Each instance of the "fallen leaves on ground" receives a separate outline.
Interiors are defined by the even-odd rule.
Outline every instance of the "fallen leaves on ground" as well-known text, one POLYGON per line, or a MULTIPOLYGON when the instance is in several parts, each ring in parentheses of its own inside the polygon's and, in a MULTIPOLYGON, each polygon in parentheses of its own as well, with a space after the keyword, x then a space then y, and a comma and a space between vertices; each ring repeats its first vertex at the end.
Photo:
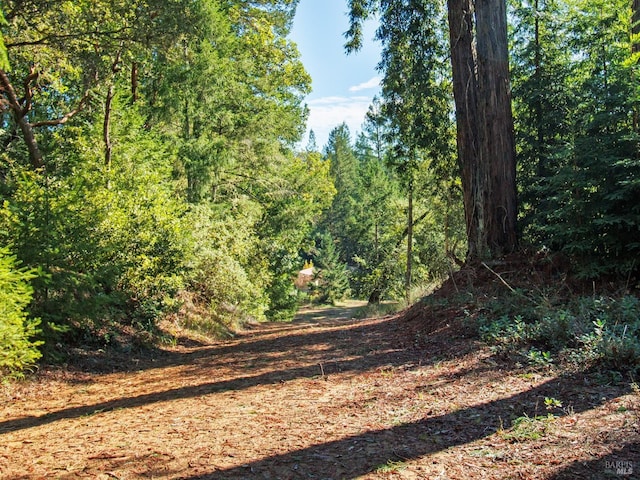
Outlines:
POLYGON ((0 431, 0 474, 3 479, 248 479, 503 479, 621 478, 640 475, 640 397, 631 380, 611 384, 595 374, 529 370, 494 357, 489 349, 466 335, 457 311, 416 306, 408 313, 377 319, 352 320, 348 310, 334 311, 332 317, 304 318, 289 324, 257 324, 229 341, 190 343, 169 348, 150 358, 133 358, 111 367, 112 373, 98 373, 105 370, 49 369, 24 382, 5 386, 1 398, 0 431), (548 410, 544 398, 557 399, 556 406, 548 410))

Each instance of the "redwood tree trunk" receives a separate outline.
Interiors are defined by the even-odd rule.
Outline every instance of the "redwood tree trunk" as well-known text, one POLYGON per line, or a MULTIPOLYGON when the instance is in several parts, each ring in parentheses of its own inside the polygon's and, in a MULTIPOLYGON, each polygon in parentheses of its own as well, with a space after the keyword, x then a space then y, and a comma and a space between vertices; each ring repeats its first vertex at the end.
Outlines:
POLYGON ((475 55, 473 46, 474 34, 474 25, 473 6, 471 0, 448 0, 448 16, 450 37, 453 87, 456 111, 458 163, 461 177, 468 244, 468 252, 476 251, 475 239, 477 235, 478 224, 474 219, 475 206, 473 201, 472 180, 472 172, 476 169, 478 146, 478 134, 476 120, 478 116, 477 107, 477 79, 475 73, 475 55))
POLYGON ((506 4, 504 0, 478 0, 474 3, 469 0, 448 0, 453 87, 456 107, 458 156, 461 174, 468 242, 467 260, 471 261, 495 256, 513 251, 517 245, 516 222, 517 212, 515 174, 515 145, 511 102, 508 57, 506 4))
POLYGON ((478 241, 482 248, 478 253, 482 256, 485 252, 490 255, 508 253, 514 251, 517 245, 516 221, 517 215, 516 170, 514 127, 511 106, 511 94, 508 55, 506 0, 477 0, 476 4, 477 46, 479 101, 479 122, 480 158, 478 166, 476 201, 481 206, 482 216, 481 221, 482 227, 478 241))
MULTIPOLYGON (((632 54, 636 54, 640 53, 640 0, 632 0, 632 27, 631 31, 632 35, 632 54)), ((634 124, 634 129, 636 132, 640 131, 640 106, 636 103, 633 122, 634 124)))

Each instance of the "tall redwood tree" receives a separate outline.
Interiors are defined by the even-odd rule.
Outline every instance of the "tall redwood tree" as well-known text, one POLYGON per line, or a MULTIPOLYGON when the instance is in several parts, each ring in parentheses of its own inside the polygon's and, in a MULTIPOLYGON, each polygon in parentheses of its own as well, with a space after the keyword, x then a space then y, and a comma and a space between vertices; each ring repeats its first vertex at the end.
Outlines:
POLYGON ((453 86, 456 109, 458 154, 464 194, 464 203, 468 240, 468 260, 479 259, 511 252, 517 247, 516 220, 517 214, 515 142, 511 103, 508 54, 506 5, 504 0, 448 0, 448 5, 453 86))
MULTIPOLYGON (((454 98, 456 109, 458 157, 461 175, 468 240, 467 260, 471 261, 493 257, 514 251, 517 246, 516 218, 517 214, 515 141, 512 115, 508 55, 506 0, 447 0, 454 98)), ((349 0, 351 27, 347 35, 347 50, 358 49, 361 43, 362 22, 378 9, 387 8, 392 5, 396 8, 412 8, 411 2, 396 0, 349 0)))

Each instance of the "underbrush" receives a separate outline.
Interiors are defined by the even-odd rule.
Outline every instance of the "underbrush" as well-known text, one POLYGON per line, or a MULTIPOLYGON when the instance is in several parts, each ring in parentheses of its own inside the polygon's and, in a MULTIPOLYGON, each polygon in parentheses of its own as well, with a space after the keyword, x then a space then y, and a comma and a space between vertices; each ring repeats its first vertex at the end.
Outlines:
POLYGON ((545 295, 513 290, 510 294, 494 298, 483 305, 476 317, 476 323, 481 340, 490 344, 497 354, 516 354, 532 366, 545 367, 553 364, 583 368, 599 367, 636 373, 640 371, 640 299, 634 295, 574 297, 552 301, 545 295))
POLYGON ((209 339, 220 339, 233 337, 235 331, 239 330, 248 319, 242 316, 241 312, 231 306, 224 305, 220 308, 214 308, 204 300, 191 292, 183 291, 179 293, 180 309, 172 315, 167 316, 163 325, 170 335, 175 338, 186 332, 190 335, 199 335, 209 339))
POLYGON ((442 286, 443 281, 431 281, 417 284, 412 287, 410 297, 412 300, 411 304, 408 304, 406 298, 402 297, 388 299, 377 303, 371 302, 357 310, 354 318, 380 318, 388 315, 392 315, 411 307, 412 304, 419 303, 427 299, 438 289, 442 286))
POLYGON ((386 301, 387 302, 375 303, 370 303, 362 307, 358 308, 353 317, 362 319, 369 318, 379 318, 394 314, 406 308, 406 303, 402 302, 386 301))

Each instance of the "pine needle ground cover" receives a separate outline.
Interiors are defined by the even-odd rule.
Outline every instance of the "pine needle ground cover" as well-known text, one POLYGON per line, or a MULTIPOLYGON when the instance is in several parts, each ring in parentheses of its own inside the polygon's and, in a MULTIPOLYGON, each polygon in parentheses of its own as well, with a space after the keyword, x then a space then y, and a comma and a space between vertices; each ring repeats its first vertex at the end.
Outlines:
POLYGON ((0 421, 0 471, 6 479, 62 478, 270 479, 369 479, 636 478, 640 470, 640 393, 634 377, 596 369, 562 368, 556 364, 540 365, 505 355, 479 339, 473 317, 487 309, 475 300, 505 287, 496 278, 490 290, 462 290, 462 276, 456 285, 450 282, 427 300, 402 313, 375 319, 355 319, 355 310, 337 309, 323 316, 316 311, 293 322, 252 325, 232 339, 217 342, 182 338, 173 346, 139 358, 102 358, 98 365, 89 359, 69 368, 43 369, 33 379, 3 387, 0 421))

